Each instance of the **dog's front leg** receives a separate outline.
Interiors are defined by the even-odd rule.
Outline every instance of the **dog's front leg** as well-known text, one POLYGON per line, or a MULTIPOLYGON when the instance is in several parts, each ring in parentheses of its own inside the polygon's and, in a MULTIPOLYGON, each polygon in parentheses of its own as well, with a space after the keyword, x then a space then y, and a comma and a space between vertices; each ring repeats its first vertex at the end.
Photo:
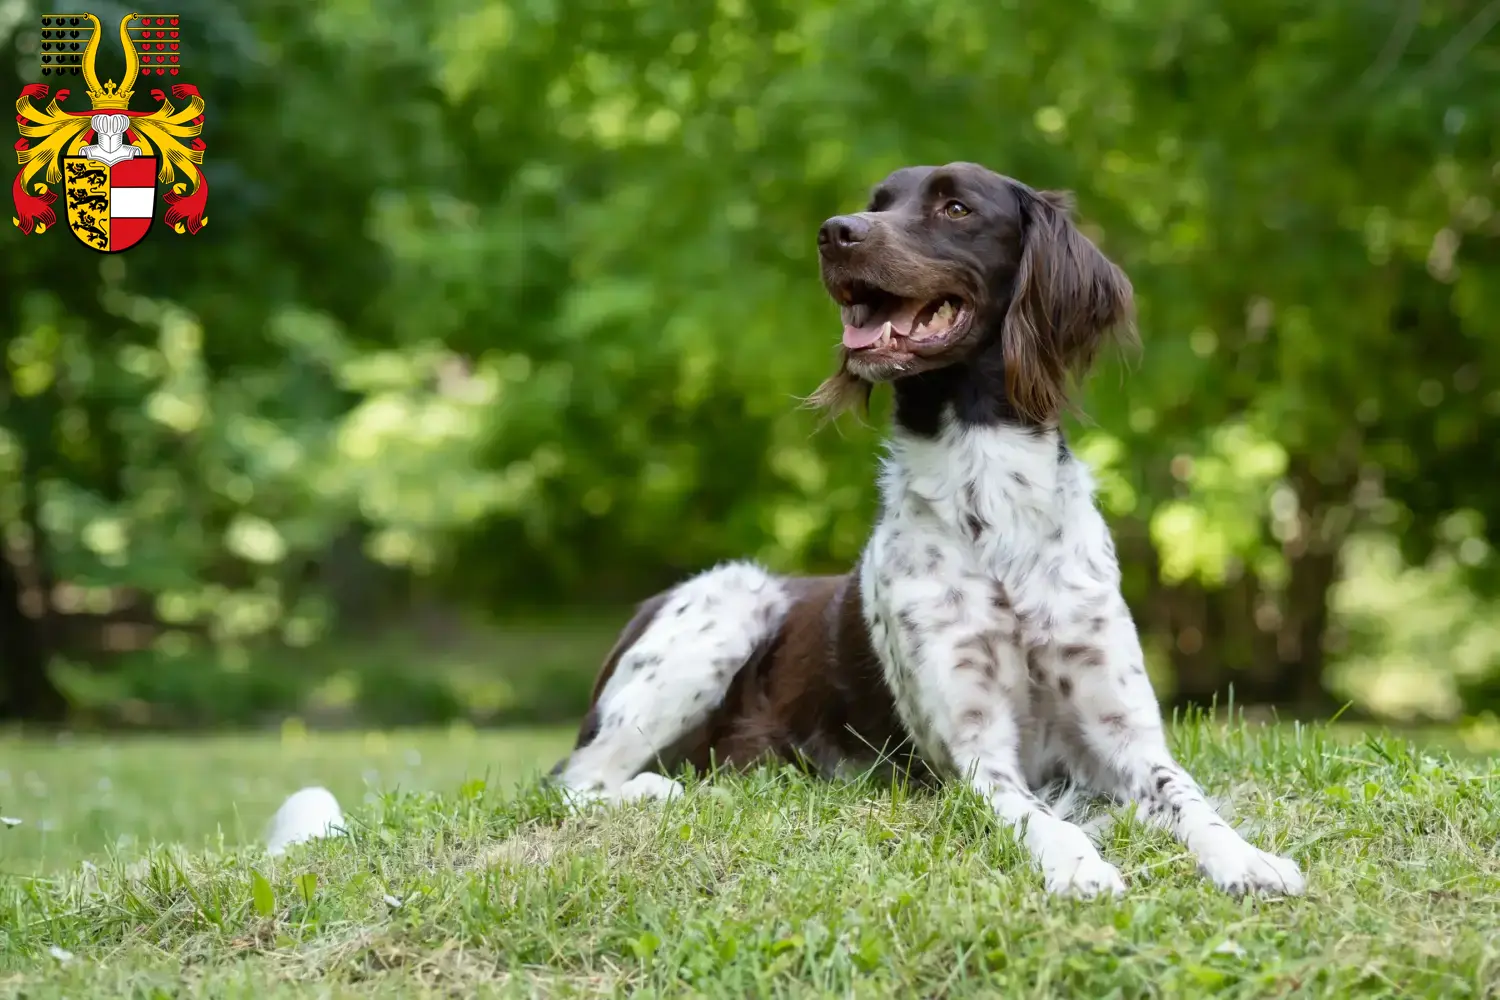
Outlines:
POLYGON ((964 741, 974 749, 966 752, 959 747, 954 764, 969 777, 970 784, 985 796, 999 819, 1012 828, 1040 869, 1048 892, 1089 898, 1106 892, 1118 895, 1124 892, 1124 883, 1116 867, 1104 860, 1085 832, 1076 825, 1058 817, 1030 791, 1020 771, 1018 753, 1006 746, 1014 741, 1015 726, 991 723, 964 741))
POLYGON ((1167 745, 1160 710, 1146 672, 1137 632, 1123 601, 1111 594, 1105 603, 1112 610, 1071 631, 1065 630, 1037 657, 1040 680, 1056 690, 1063 714, 1072 718, 1080 744, 1074 766, 1089 783, 1118 799, 1139 803, 1147 820, 1167 829, 1197 857, 1201 869, 1219 888, 1236 894, 1250 892, 1296 896, 1305 890, 1305 878, 1294 861, 1255 848, 1223 820, 1191 776, 1173 757, 1167 745))
POLYGON ((1030 707, 1026 658, 1019 646, 1016 619, 1008 604, 994 601, 994 588, 981 578, 963 575, 887 575, 867 566, 863 582, 872 641, 900 714, 913 739, 930 765, 965 778, 991 805, 999 820, 1011 828, 1042 872, 1048 891, 1085 897, 1124 891, 1124 884, 1116 868, 1105 861, 1082 829, 1058 817, 1030 791, 1020 762, 1023 720, 1030 707))

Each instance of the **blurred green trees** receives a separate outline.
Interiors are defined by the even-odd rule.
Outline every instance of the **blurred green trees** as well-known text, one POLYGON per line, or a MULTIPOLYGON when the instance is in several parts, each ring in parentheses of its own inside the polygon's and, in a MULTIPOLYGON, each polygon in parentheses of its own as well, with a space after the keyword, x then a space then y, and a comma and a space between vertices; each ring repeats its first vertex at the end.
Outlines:
MULTIPOLYGON (((1073 188, 1092 232, 1135 280, 1145 353, 1094 377, 1073 439, 1097 467, 1137 614, 1172 698, 1204 701, 1233 683, 1239 699, 1316 711, 1331 704, 1329 658, 1352 664, 1406 641, 1372 600, 1340 611, 1352 553, 1398 543, 1405 562, 1484 606, 1495 580, 1500 337, 1499 46, 1493 4, 1107 0, 1036 5, 928 0, 339 2, 183 5, 185 75, 206 97, 210 227, 194 238, 159 230, 129 255, 99 259, 61 231, 0 244, 0 527, 0 714, 59 717, 58 679, 76 697, 112 676, 162 677, 179 668, 253 715, 287 706, 302 688, 262 664, 400 619, 418 598, 489 615, 633 600, 714 559, 752 555, 784 570, 843 568, 858 552, 872 512, 871 472, 880 421, 820 431, 798 403, 831 365, 838 326, 816 279, 813 233, 823 217, 859 206, 869 185, 902 163, 976 160, 1040 186, 1073 188)), ((7 94, 34 80, 37 7, 0 9, 7 94)), ((1481 700, 1492 654, 1467 656, 1460 686, 1481 700)), ((171 699, 142 680, 132 697, 171 699)))

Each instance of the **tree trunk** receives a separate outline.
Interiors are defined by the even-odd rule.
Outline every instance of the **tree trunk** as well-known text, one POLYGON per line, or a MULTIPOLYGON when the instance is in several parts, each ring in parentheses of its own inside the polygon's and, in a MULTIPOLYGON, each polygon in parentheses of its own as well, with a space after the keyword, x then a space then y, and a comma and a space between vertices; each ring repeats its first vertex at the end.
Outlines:
POLYGON ((1126 519, 1116 529, 1117 548, 1121 554, 1122 572, 1144 642, 1160 640, 1172 669, 1171 690, 1161 693, 1168 708, 1207 707, 1218 697, 1220 702, 1230 674, 1220 646, 1214 604, 1218 595, 1206 591, 1196 579, 1177 584, 1162 583, 1160 558, 1144 524, 1126 519))
POLYGON ((0 718, 49 723, 62 721, 66 714, 66 701, 48 675, 50 656, 44 621, 26 613, 22 580, 10 558, 0 548, 0 718))
POLYGON ((29 586, 4 544, 0 531, 0 682, 0 717, 43 723, 62 722, 67 714, 66 699, 51 680, 48 670, 54 650, 52 583, 47 542, 41 523, 33 453, 28 450, 23 467, 23 501, 21 515, 29 535, 31 577, 29 586), (28 610, 26 596, 31 589, 35 607, 28 610))
POLYGON ((1307 552, 1291 563, 1291 571, 1283 601, 1281 625, 1276 634, 1275 663, 1260 694, 1262 700, 1299 716, 1316 716, 1325 714, 1335 706, 1324 682, 1326 659, 1324 641, 1329 622, 1329 596, 1337 577, 1338 561, 1336 552, 1315 550, 1307 552))
POLYGON ((1208 593, 1195 579, 1178 584, 1161 586, 1157 599, 1159 625, 1168 648, 1168 657, 1172 668, 1174 687, 1170 702, 1174 707, 1209 706, 1227 685, 1227 674, 1218 633, 1211 620, 1211 606, 1215 595, 1208 593))
POLYGON ((1207 589, 1197 579, 1169 585, 1153 579, 1142 626, 1162 639, 1173 674, 1172 690, 1164 702, 1171 708, 1226 706, 1232 686, 1235 705, 1274 707, 1295 718, 1325 715, 1335 706, 1323 683, 1326 658, 1324 639, 1330 623, 1329 598, 1338 570, 1337 546, 1304 551, 1290 560, 1290 577, 1284 591, 1272 597, 1254 574, 1247 571, 1220 588, 1207 589), (1258 609, 1268 600, 1277 613, 1267 622, 1258 609))
POLYGON ((1292 457, 1287 477, 1296 492, 1299 505, 1297 531, 1282 544, 1290 576, 1279 600, 1279 619, 1274 630, 1274 647, 1259 657, 1255 669, 1258 699, 1296 717, 1326 716, 1336 705, 1325 684, 1326 652, 1325 643, 1330 623, 1330 594, 1339 574, 1339 558, 1349 527, 1349 517, 1340 513, 1355 485, 1352 438, 1317 459, 1292 457))

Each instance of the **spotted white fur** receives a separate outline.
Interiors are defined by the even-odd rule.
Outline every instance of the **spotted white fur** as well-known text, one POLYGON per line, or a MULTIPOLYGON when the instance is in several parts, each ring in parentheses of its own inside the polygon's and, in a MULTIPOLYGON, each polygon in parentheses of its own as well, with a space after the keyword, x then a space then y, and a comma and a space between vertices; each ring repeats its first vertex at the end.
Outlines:
POLYGON ((573 752, 560 773, 561 784, 574 801, 672 797, 672 790, 653 778, 626 786, 685 732, 701 724, 722 701, 734 677, 756 647, 779 627, 791 601, 785 587, 766 571, 750 563, 735 562, 709 570, 675 587, 641 636, 623 654, 598 699, 599 730, 591 742, 573 752))
POLYGON ((1082 895, 1124 891, 1120 874, 1098 852, 1083 830, 1056 815, 1031 790, 1059 772, 1118 800, 1138 803, 1149 820, 1163 825, 1196 854, 1204 872, 1223 890, 1298 894, 1306 883, 1294 862, 1253 848, 1223 821, 1167 748, 1159 709, 1146 674, 1136 628, 1120 593, 1119 567, 1108 529, 1094 502, 1092 476, 1066 449, 1058 431, 1013 427, 965 427, 948 420, 934 439, 894 430, 881 482, 883 510, 861 565, 866 622, 903 720, 929 763, 965 778, 989 800, 1001 821, 1016 829, 1052 891, 1082 895))
MULTIPOLYGON (((882 511, 861 563, 861 588, 869 636, 906 728, 930 766, 968 781, 987 798, 1001 821, 1016 830, 1053 892, 1086 896, 1125 889, 1118 870, 1102 858, 1087 834, 1044 803, 1033 790, 1059 775, 1121 801, 1138 803, 1147 819, 1166 827, 1197 856, 1202 870, 1222 889, 1297 894, 1306 886, 1296 863, 1253 848, 1223 821, 1169 751, 1132 618, 1119 591, 1120 576, 1112 539, 1094 502, 1092 475, 1065 447, 1058 430, 961 426, 949 419, 934 439, 895 429, 882 475, 882 511)), ((755 565, 734 562, 680 584, 622 658, 598 698, 599 732, 564 763, 560 781, 575 802, 674 797, 682 787, 644 769, 717 706, 754 648, 778 630, 791 600, 785 586, 755 565)))

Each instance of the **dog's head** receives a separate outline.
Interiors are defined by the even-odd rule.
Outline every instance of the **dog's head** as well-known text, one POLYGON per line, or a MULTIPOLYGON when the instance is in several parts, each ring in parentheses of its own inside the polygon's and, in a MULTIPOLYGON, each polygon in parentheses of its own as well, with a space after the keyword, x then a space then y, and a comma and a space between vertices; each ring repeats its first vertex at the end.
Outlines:
POLYGON ((1039 191, 972 163, 898 169, 875 188, 866 212, 827 219, 817 233, 823 282, 840 307, 844 326, 840 370, 811 396, 812 403, 836 409, 867 400, 872 386, 952 365, 982 361, 1003 370, 1007 403, 1024 418, 1041 424, 1055 420, 1066 404, 1069 374, 1083 374, 1112 330, 1129 330, 1133 292, 1128 278, 1073 224, 1069 195, 1039 191))

